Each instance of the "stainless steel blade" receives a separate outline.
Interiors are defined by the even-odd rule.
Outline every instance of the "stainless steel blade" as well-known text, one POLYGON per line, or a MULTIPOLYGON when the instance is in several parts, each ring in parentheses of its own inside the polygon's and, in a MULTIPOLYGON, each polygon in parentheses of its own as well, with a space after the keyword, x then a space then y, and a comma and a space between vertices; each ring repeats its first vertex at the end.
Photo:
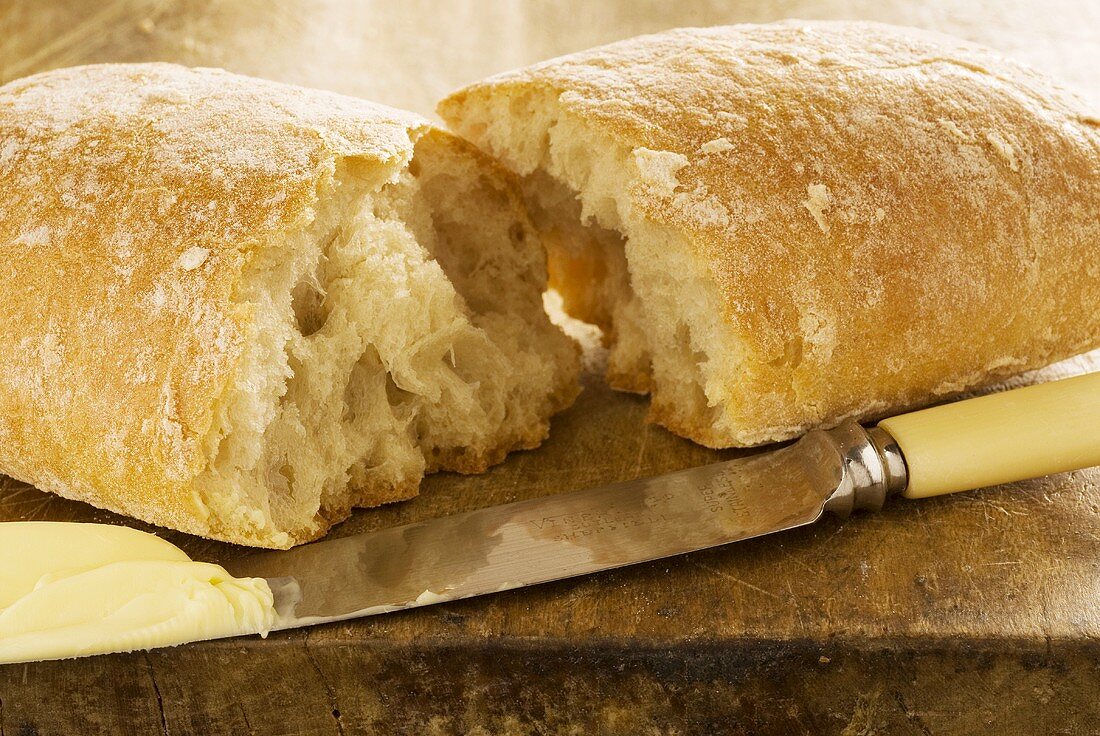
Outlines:
MULTIPOLYGON (((275 592, 281 619, 278 629, 346 619, 497 592, 681 554, 809 524, 820 518, 828 502, 841 499, 850 509, 853 478, 860 483, 861 462, 853 463, 852 442, 838 442, 834 432, 813 432, 795 444, 775 451, 664 475, 477 510, 388 529, 310 544, 287 551, 257 553, 226 565, 234 575, 268 578, 275 592)), ((847 431, 858 433, 861 452, 875 454, 859 425, 848 425, 847 431)))

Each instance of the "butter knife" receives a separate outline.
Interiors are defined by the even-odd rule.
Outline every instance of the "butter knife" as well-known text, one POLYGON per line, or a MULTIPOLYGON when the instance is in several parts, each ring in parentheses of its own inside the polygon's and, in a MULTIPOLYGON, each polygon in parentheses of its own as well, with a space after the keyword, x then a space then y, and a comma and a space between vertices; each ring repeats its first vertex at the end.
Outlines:
POLYGON ((696 551, 811 524, 828 512, 847 516, 855 509, 879 510, 888 497, 923 498, 1100 465, 1100 372, 961 401, 892 417, 867 430, 851 421, 829 430, 811 432, 793 444, 769 452, 649 478, 527 500, 302 546, 291 550, 252 554, 225 565, 235 577, 266 577, 274 593, 279 629, 337 621, 494 593, 696 551))

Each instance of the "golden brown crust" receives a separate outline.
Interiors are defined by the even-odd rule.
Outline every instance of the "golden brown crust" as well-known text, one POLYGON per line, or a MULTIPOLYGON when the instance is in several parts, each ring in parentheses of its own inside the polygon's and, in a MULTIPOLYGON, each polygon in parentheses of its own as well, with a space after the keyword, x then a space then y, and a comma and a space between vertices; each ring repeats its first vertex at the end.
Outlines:
POLYGON ((1100 240, 1100 137, 1096 115, 1055 83, 986 49, 936 34, 869 23, 788 23, 680 30, 624 41, 490 79, 461 91, 441 103, 440 112, 459 131, 483 143, 491 134, 463 125, 468 111, 484 108, 490 98, 551 97, 563 114, 631 148, 682 156, 674 190, 635 184, 631 205, 648 220, 686 236, 696 263, 717 288, 716 312, 746 353, 716 389, 727 429, 656 397, 652 416, 676 431, 710 445, 745 445, 790 438, 813 426, 897 411, 1100 346, 1100 271, 1095 254, 1100 240))
POLYGON ((190 485, 203 463, 202 444, 212 425, 212 407, 225 390, 239 359, 249 314, 231 298, 254 251, 275 234, 305 226, 321 183, 339 156, 357 156, 385 172, 411 156, 410 131, 428 126, 421 118, 351 99, 208 70, 154 64, 81 67, 50 72, 11 83, 0 89, 0 250, 3 256, 0 349, 0 471, 55 493, 196 534, 212 534, 206 512, 190 485))
MULTIPOLYGON (((304 228, 313 216, 320 190, 330 190, 338 158, 356 158, 356 173, 383 182, 395 176, 412 157, 414 140, 429 130, 471 149, 418 116, 338 95, 208 70, 164 64, 82 66, 45 73, 0 87, 0 403, 0 471, 48 491, 186 532, 248 544, 287 546, 307 539, 274 540, 261 530, 223 526, 204 505, 193 483, 207 461, 205 444, 215 429, 213 411, 235 377, 252 315, 235 297, 250 260, 273 238, 304 228)), ((357 489, 357 505, 370 505, 415 496, 416 482, 357 489)), ((323 508, 317 533, 348 515, 350 508, 323 508)), ((479 155, 490 178, 496 164, 479 155)))
POLYGON ((55 71, 14 82, 0 89, 0 192, 0 247, 3 257, 0 350, 0 470, 46 490, 194 533, 210 533, 205 510, 189 485, 203 463, 201 444, 212 426, 212 408, 230 381, 240 355, 248 312, 230 300, 256 247, 276 233, 304 225, 321 179, 336 155, 361 155, 383 165, 408 152, 408 129, 424 122, 333 95, 326 100, 298 90, 218 72, 160 65, 82 67, 55 71))

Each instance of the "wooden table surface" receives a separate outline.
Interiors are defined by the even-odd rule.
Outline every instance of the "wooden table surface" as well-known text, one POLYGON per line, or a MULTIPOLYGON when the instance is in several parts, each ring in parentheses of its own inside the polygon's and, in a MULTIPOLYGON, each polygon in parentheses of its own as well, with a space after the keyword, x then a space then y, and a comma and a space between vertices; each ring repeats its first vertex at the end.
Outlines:
MULTIPOLYGON (((0 734, 162 733, 167 734, 588 733, 1100 734, 1100 471, 1081 472, 939 499, 891 502, 885 510, 675 559, 458 603, 256 638, 201 643, 144 653, 0 667, 0 734)), ((334 2, 280 3, 270 15, 254 15, 258 2, 1 2, 0 32, 0 81, 45 68, 89 61, 164 58, 210 64, 353 92, 424 111, 432 97, 476 76, 600 41, 664 27, 793 16, 871 17, 937 27, 997 44, 1094 92, 1100 89, 1100 12, 1096 3, 1018 2, 970 4, 755 2, 484 2, 360 4, 354 12, 334 2)), ((555 421, 549 441, 539 450, 517 454, 484 476, 439 475, 426 479, 419 499, 384 509, 360 512, 333 533, 339 535, 697 465, 735 454, 708 451, 644 423, 646 399, 610 392, 591 370, 578 403, 555 421)), ((0 477, 0 518, 130 522, 0 477)), ((198 559, 220 561, 242 553, 239 548, 158 530, 198 559)), ((1049 369, 1030 381, 1100 368, 1096 353, 1049 369)))

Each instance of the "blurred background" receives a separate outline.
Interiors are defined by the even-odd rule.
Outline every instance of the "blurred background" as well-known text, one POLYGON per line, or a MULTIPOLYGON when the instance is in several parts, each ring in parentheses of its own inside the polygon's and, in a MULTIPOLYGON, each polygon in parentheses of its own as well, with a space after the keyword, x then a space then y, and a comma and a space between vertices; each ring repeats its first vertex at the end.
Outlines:
POLYGON ((431 115, 436 100, 455 88, 489 74, 621 38, 673 27, 768 21, 785 18, 870 19, 943 31, 989 45, 1062 79, 1096 103, 1100 98, 1100 0, 614 0, 0 0, 0 82, 57 67, 97 62, 168 60, 190 65, 221 67, 238 72, 338 91, 431 115))

